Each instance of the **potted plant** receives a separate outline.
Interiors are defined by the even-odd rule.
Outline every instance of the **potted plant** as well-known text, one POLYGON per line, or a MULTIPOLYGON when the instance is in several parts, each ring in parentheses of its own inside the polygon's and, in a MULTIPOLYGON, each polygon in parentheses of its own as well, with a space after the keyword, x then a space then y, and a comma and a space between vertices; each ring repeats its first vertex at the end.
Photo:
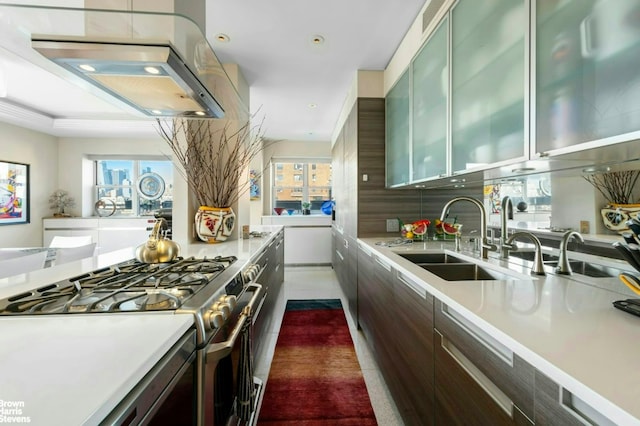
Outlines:
POLYGON ((56 190, 49 198, 49 203, 50 209, 55 210, 54 217, 68 217, 72 216, 65 210, 75 205, 75 200, 69 196, 68 192, 63 190, 56 190))
POLYGON ((301 203, 302 209, 302 214, 305 215, 310 215, 311 211, 311 203, 309 202, 303 202, 301 203))
POLYGON ((262 122, 257 125, 251 125, 251 118, 236 129, 232 127, 238 122, 226 121, 222 126, 220 120, 178 118, 168 122, 158 120, 159 133, 173 152, 173 160, 178 166, 179 171, 195 196, 199 207, 195 217, 196 234, 200 240, 212 243, 225 241, 232 233, 235 225, 235 214, 232 207, 250 187, 249 168, 252 160, 261 152, 265 145, 274 142, 263 140, 262 122))
POLYGON ((613 172, 598 173, 586 175, 582 177, 598 190, 607 199, 607 205, 601 209, 601 214, 605 227, 610 230, 618 232, 625 231, 629 229, 626 223, 630 218, 637 218, 640 213, 640 204, 633 204, 632 194, 636 183, 640 175, 640 171, 611 171, 613 172))

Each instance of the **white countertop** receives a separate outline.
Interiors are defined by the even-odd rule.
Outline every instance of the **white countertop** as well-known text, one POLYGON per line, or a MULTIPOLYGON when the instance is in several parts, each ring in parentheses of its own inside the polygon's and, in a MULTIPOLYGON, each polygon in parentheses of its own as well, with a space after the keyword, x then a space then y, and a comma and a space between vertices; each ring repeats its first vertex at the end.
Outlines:
MULTIPOLYGON (((0 400, 20 404, 21 416, 29 417, 32 425, 65 425, 96 424, 105 417, 193 324, 192 315, 177 315, 172 312, 151 312, 147 313, 43 315, 39 316, 0 316, 0 400)), ((133 258, 136 248, 129 248, 98 256, 0 280, 0 299, 133 258)), ((181 245, 181 256, 209 257, 236 255, 239 262, 246 263, 268 245, 271 236, 231 241, 218 244, 195 243, 181 245)), ((253 229, 272 233, 281 230, 281 226, 265 226, 253 229)))
POLYGON ((110 412, 162 357, 193 323, 191 316, 185 315, 146 313, 142 314, 84 315, 58 315, 43 317, 4 317, 0 319, 0 334, 4 343, 0 346, 0 398, 4 403, 11 402, 23 404, 19 416, 29 417, 31 425, 96 425, 110 412))
MULTIPOLYGON (((575 276, 567 278, 549 274, 545 277, 532 277, 524 267, 509 268, 514 279, 489 281, 445 281, 394 253, 406 251, 441 251, 452 247, 451 243, 433 242, 412 244, 389 248, 376 245, 381 238, 360 239, 369 250, 385 258, 410 279, 482 329, 578 397, 618 424, 640 425, 640 376, 638 346, 640 339, 640 318, 616 309, 612 305, 613 301, 631 297, 617 278, 598 278, 598 287, 588 284, 592 279, 575 276)), ((508 265, 497 258, 490 258, 485 265, 500 268, 508 265)), ((448 251, 458 257, 464 254, 448 251)))

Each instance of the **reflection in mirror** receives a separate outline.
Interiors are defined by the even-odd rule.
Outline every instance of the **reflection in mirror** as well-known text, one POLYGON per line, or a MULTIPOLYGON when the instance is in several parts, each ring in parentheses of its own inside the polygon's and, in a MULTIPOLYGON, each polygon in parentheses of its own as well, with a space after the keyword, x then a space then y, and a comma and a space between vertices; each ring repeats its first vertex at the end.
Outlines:
POLYGON ((514 205, 514 213, 513 220, 519 228, 546 228, 550 227, 551 207, 551 191, 550 174, 544 174, 524 176, 513 178, 507 178, 484 186, 484 204, 489 216, 489 223, 496 226, 500 224, 501 201, 505 196, 509 196, 514 205))

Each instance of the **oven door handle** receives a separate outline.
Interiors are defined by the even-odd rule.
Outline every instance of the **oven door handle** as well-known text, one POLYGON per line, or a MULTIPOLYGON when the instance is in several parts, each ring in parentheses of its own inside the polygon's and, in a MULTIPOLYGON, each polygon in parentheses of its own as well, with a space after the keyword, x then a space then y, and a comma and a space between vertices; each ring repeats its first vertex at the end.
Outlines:
POLYGON ((230 354, 238 337, 241 333, 245 323, 250 318, 255 306, 260 301, 263 291, 262 284, 252 283, 247 286, 246 292, 251 288, 255 289, 254 294, 248 303, 243 309, 236 324, 229 337, 226 341, 210 344, 207 349, 207 359, 210 355, 213 360, 219 360, 230 354))

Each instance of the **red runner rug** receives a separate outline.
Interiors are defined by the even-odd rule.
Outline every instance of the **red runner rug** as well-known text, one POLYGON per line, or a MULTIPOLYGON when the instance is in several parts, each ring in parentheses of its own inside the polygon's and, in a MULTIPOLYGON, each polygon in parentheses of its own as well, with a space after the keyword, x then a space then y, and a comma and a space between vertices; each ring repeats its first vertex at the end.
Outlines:
POLYGON ((278 338, 257 425, 336 426, 358 426, 377 425, 340 300, 336 299, 319 300, 288 300, 286 309, 278 338))

